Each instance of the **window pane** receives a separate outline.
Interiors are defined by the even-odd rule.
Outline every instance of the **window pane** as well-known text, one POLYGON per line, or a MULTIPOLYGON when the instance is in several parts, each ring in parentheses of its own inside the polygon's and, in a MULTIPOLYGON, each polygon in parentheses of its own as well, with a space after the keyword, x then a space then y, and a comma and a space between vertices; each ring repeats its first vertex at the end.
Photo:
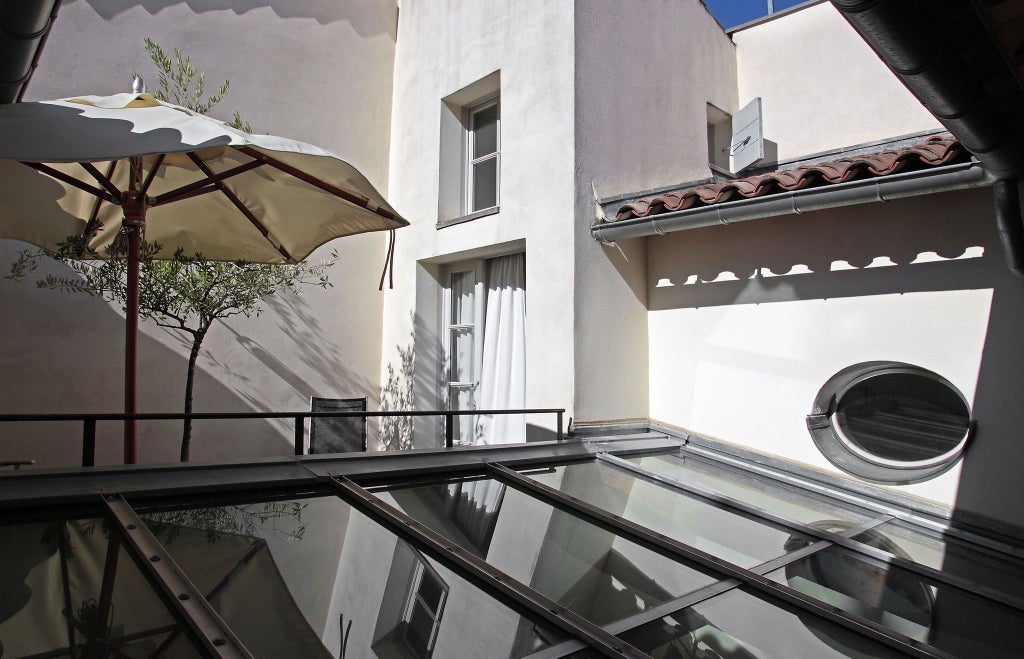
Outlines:
POLYGON ((1009 556, 986 550, 949 536, 940 538, 925 534, 896 520, 882 525, 856 537, 854 539, 882 549, 891 553, 968 580, 1010 594, 1024 593, 1024 562, 1009 556))
POLYGON ((45 653, 55 657, 90 656, 140 658, 154 656, 162 645, 164 656, 198 657, 190 639, 151 587, 113 531, 100 519, 71 519, 0 527, 0 648, 4 657, 23 657, 45 653), (108 588, 109 600, 103 596, 108 588))
POLYGON ((887 657, 897 655, 896 651, 801 610, 788 607, 781 603, 772 604, 738 587, 685 610, 621 635, 624 640, 655 657, 693 657, 778 658, 803 657, 821 659, 833 657, 887 657))
MULTIPOLYGON (((490 564, 597 624, 606 624, 635 614, 715 582, 719 578, 697 568, 672 560, 509 487, 496 508, 497 520, 485 559, 490 564)), ((395 489, 382 496, 407 513, 470 551, 475 549, 460 530, 467 522, 438 512, 434 502, 448 485, 395 489)), ((491 478, 475 481, 492 488, 501 485, 491 478)))
POLYGON ((840 397, 835 415, 837 426, 851 443, 871 454, 888 460, 903 462, 933 459, 953 450, 964 440, 970 420, 970 411, 957 392, 934 378, 910 373, 887 373, 868 378, 849 389, 840 397))
MULTIPOLYGON (((470 415, 457 415, 452 418, 453 426, 453 437, 456 442, 466 445, 474 444, 475 417, 470 415)), ((449 392, 449 408, 453 411, 463 411, 476 409, 472 386, 451 386, 449 392)))
POLYGON ((496 152, 498 147, 498 122, 499 114, 498 105, 494 104, 473 114, 473 151, 472 158, 475 159, 496 152))
POLYGON ((420 584, 418 593, 429 611, 433 612, 437 612, 441 603, 441 599, 444 591, 443 586, 428 570, 424 570, 420 584))
POLYGON ((541 646, 538 637, 556 643, 565 640, 565 636, 542 625, 543 634, 519 637, 521 630, 538 627, 473 585, 410 547, 395 536, 334 496, 145 514, 148 525, 255 657, 339 657, 342 633, 348 634, 346 657, 409 656, 408 628, 425 645, 434 619, 420 601, 410 614, 415 624, 405 621, 409 591, 418 561, 428 563, 449 587, 434 643, 433 657, 519 657, 541 646))
POLYGON ((451 278, 451 310, 450 325, 470 324, 474 322, 475 282, 475 278, 472 271, 452 273, 451 278))
POLYGON ((413 607, 412 613, 406 631, 406 640, 414 650, 417 657, 428 657, 427 652, 429 648, 429 642, 434 622, 434 617, 423 607, 421 603, 417 602, 413 607))
POLYGON ((493 207, 497 205, 497 187, 498 159, 495 157, 472 165, 473 169, 473 185, 472 189, 473 205, 471 210, 475 211, 493 207))
POLYGON ((745 472, 740 473, 692 456, 680 456, 671 454, 626 458, 628 460, 657 473, 698 488, 735 499, 790 520, 806 523, 813 523, 823 520, 840 520, 857 523, 869 520, 874 516, 824 497, 817 497, 805 491, 745 472))
POLYGON ((833 547, 767 575, 768 577, 837 607, 873 621, 907 636, 930 644, 958 656, 1019 657, 1020 642, 1010 630, 1024 628, 1024 614, 963 590, 932 581, 909 571, 838 548, 833 547))
POLYGON ((451 348, 449 381, 454 382, 470 383, 474 381, 473 374, 474 330, 470 328, 455 328, 450 331, 450 344, 451 348))
POLYGON ((565 493, 706 552, 748 568, 810 544, 812 540, 805 535, 774 526, 747 516, 743 516, 695 497, 643 479, 636 478, 627 471, 593 462, 557 466, 552 473, 531 474, 532 478, 557 488, 565 493))

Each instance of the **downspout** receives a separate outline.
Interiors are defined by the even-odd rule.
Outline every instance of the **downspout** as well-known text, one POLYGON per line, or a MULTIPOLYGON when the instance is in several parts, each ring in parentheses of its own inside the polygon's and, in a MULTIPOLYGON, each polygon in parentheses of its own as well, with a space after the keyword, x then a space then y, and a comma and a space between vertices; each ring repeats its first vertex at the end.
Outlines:
POLYGON ((993 185, 994 201, 996 222, 1007 265, 1012 272, 1018 276, 1024 277, 1024 225, 1022 219, 1019 191, 1019 183, 1017 179, 999 179, 993 185))
MULTIPOLYGON (((650 216, 595 225, 591 229, 593 237, 604 244, 622 239, 662 234, 691 229, 800 213, 962 189, 989 186, 994 182, 978 162, 969 162, 932 169, 770 195, 650 216)), ((1024 227, 1020 231, 1024 239, 1024 227)), ((1024 256, 1020 261, 1024 267, 1024 256)))

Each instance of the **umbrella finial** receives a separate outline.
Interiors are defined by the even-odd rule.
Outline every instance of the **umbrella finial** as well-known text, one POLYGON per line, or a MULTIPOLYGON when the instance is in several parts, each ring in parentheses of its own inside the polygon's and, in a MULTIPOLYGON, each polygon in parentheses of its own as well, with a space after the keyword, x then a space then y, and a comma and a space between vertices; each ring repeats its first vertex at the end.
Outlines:
POLYGON ((136 76, 133 81, 132 88, 132 93, 146 93, 146 86, 141 76, 136 76))

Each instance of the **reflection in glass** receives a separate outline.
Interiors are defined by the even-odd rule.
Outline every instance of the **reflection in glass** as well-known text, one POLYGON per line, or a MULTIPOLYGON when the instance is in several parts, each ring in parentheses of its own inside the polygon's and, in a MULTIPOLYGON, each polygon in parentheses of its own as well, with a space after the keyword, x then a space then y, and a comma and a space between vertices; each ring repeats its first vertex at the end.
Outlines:
POLYGON ((658 659, 670 658, 749 659, 808 657, 812 658, 893 656, 895 651, 818 617, 780 603, 769 603, 740 587, 622 635, 622 639, 658 659))
MULTIPOLYGON (((694 496, 635 476, 625 470, 593 462, 560 465, 549 473, 529 474, 532 478, 605 510, 706 552, 747 568, 783 555, 789 550, 786 545, 793 540, 793 533, 747 516, 742 516, 694 496)), ((798 540, 808 540, 803 536, 797 535, 798 540)))
MULTIPOLYGON (((629 616, 714 582, 717 578, 694 568, 671 560, 512 488, 504 488, 502 499, 494 504, 493 513, 480 513, 479 518, 493 524, 492 536, 484 556, 488 563, 597 624, 606 624, 629 616)), ((466 521, 439 510, 436 501, 447 496, 449 485, 392 489, 383 498, 416 519, 470 551, 479 551, 479 546, 469 538, 466 521)), ((485 490, 503 487, 491 478, 474 481, 485 490)))
POLYGON ((498 129, 499 107, 496 103, 473 113, 472 121, 473 127, 473 151, 472 158, 475 159, 496 152, 498 147, 498 129))
POLYGON ((792 521, 810 523, 826 518, 862 523, 873 517, 868 513, 833 500, 815 496, 811 493, 745 472, 738 472, 689 455, 684 457, 673 454, 662 454, 627 458, 628 460, 657 473, 709 492, 732 498, 792 521))
POLYGON ((473 379, 472 367, 473 363, 474 333, 474 327, 451 328, 451 365, 450 382, 472 383, 473 379))
POLYGON ((473 271, 454 272, 451 276, 451 312, 450 325, 470 324, 474 322, 475 280, 473 271))
POLYGON ((0 526, 0 655, 7 657, 148 657, 158 655, 180 657, 199 656, 181 627, 150 586, 114 532, 100 519, 84 519, 0 526))
POLYGON ((473 172, 473 198, 472 211, 477 211, 497 206, 497 189, 498 161, 497 156, 472 164, 473 172))
POLYGON ((253 655, 259 657, 339 657, 343 651, 347 657, 518 657, 564 639, 560 634, 526 619, 420 553, 334 496, 298 500, 162 512, 145 515, 148 525, 253 655))
POLYGON ((903 569, 838 548, 833 547, 766 575, 773 579, 839 608, 880 624, 904 635, 930 644, 956 655, 995 657, 1019 656, 1019 643, 1012 631, 1024 626, 1024 617, 1021 613, 977 596, 967 591, 942 585, 903 569))
POLYGON ((899 372, 876 375, 865 379, 841 394, 834 416, 834 421, 843 438, 868 454, 893 462, 911 462, 933 459, 953 451, 965 438, 970 422, 970 410, 958 392, 937 379, 920 374, 899 372))
MULTIPOLYGON (((935 537, 909 527, 897 520, 876 527, 875 532, 899 544, 911 560, 988 587, 1019 596, 1024 592, 1024 562, 1011 556, 973 546, 954 537, 935 537)), ((864 542, 866 538, 859 536, 853 539, 864 542)))

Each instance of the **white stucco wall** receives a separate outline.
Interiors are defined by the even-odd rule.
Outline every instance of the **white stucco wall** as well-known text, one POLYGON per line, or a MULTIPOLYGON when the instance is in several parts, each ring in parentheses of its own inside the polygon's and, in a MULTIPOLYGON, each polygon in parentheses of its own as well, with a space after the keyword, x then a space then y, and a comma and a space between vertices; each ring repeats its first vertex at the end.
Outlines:
POLYGON ((576 418, 580 420, 607 420, 648 416, 646 255, 643 241, 623 241, 618 247, 598 245, 589 232, 595 217, 593 186, 601 198, 702 179, 709 175, 706 144, 707 102, 731 111, 736 109, 736 75, 733 45, 700 1, 688 0, 678 2, 576 3, 576 65, 575 285, 574 299, 576 418))
MULTIPOLYGON (((573 174, 572 6, 568 3, 532 2, 428 2, 420 0, 402 2, 395 70, 389 199, 413 224, 399 232, 395 260, 395 288, 385 293, 382 371, 385 380, 389 364, 399 373, 399 349, 416 348, 416 378, 429 378, 415 404, 420 409, 441 408, 434 389, 440 340, 437 335, 438 307, 436 275, 438 264, 525 248, 527 281, 526 372, 526 407, 571 407, 573 334, 570 318, 573 281, 572 263, 566 248, 572 242, 573 174), (437 230, 442 99, 495 72, 500 71, 501 119, 500 213, 437 230), (429 261, 430 275, 417 263, 429 261), (433 288, 424 284, 424 278, 433 280, 433 288)), ((555 427, 553 414, 527 419, 528 424, 547 429, 555 427)), ((437 438, 421 432, 416 445, 433 446, 437 438)))
MULTIPOLYGON (((840 474, 816 449, 804 423, 816 393, 830 376, 849 365, 875 360, 908 362, 936 372, 954 384, 972 404, 980 426, 991 430, 984 441, 989 449, 1004 443, 1003 431, 1012 425, 1013 410, 978 401, 979 378, 1002 382, 999 357, 982 358, 991 351, 1012 360, 1019 350, 1001 334, 1007 319, 1019 314, 1021 304, 1000 290, 1017 285, 1003 264, 986 189, 914 198, 676 233, 649 240, 649 272, 652 417, 702 434, 840 474)), ((959 467, 929 481, 896 489, 952 505, 962 481, 959 467)), ((973 492, 980 483, 976 475, 969 484, 973 492)), ((1003 450, 1015 456, 1020 452, 1006 445, 1003 450)), ((971 451, 963 464, 971 465, 971 451)))
MULTIPOLYGON (((392 74, 397 20, 395 0, 359 0, 341 3, 270 3, 260 0, 225 3, 162 2, 152 3, 69 0, 63 3, 39 66, 27 90, 27 100, 129 91, 132 69, 140 70, 153 90, 158 81, 142 42, 150 36, 169 53, 179 47, 207 77, 208 92, 228 78, 232 88, 212 115, 228 120, 236 108, 255 130, 300 139, 331 149, 359 168, 379 190, 386 192, 392 74)), ((258 319, 235 319, 211 329, 198 364, 195 411, 308 410, 310 396, 369 397, 369 407, 375 410, 379 396, 381 296, 375 289, 387 246, 383 236, 369 235, 338 241, 310 257, 318 261, 336 246, 340 260, 329 272, 335 287, 324 291, 311 287, 300 296, 275 299, 258 319)), ((123 315, 100 301, 0 281, 0 302, 11 317, 0 351, 0 409, 5 412, 116 412, 122 409, 123 315)), ((187 348, 176 335, 144 322, 140 342, 139 411, 178 412, 182 406, 187 348)), ((291 453, 291 424, 262 422, 197 423, 193 440, 193 460, 241 459, 291 453)), ((81 428, 71 425, 42 430, 21 425, 0 428, 5 438, 0 450, 3 457, 36 459, 43 466, 76 464, 81 428)), ((139 461, 176 461, 181 424, 140 425, 139 461)), ((119 428, 101 423, 98 463, 120 462, 119 428)), ((0 250, 4 270, 24 244, 3 240, 0 250)))
POLYGON ((764 136, 778 144, 778 156, 780 160, 927 130, 941 130, 941 126, 886 67, 828 1, 733 33, 736 49, 739 104, 745 104, 759 95, 763 100, 764 136))

